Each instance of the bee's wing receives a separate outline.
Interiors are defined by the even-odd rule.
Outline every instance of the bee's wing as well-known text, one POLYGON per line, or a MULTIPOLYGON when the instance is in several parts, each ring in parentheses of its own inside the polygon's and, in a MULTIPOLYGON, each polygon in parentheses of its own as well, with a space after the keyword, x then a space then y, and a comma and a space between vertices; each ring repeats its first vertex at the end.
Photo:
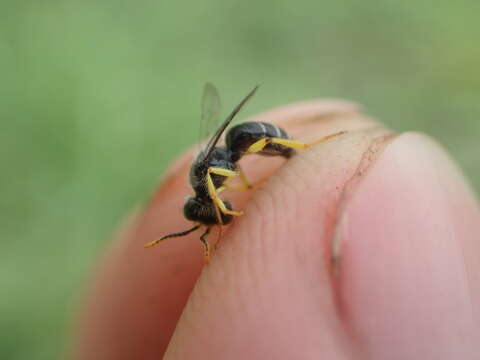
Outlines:
POLYGON ((200 143, 204 145, 203 148, 206 149, 207 147, 206 143, 207 139, 211 139, 212 134, 218 129, 220 120, 221 104, 220 97, 218 92, 215 86, 211 83, 207 82, 204 87, 202 98, 201 110, 200 133, 199 131, 200 140, 199 138, 200 143))
MULTIPOLYGON (((258 88, 258 86, 255 86, 242 100, 233 110, 230 114, 218 128, 213 136, 211 137, 202 153, 203 153, 203 159, 207 159, 214 148, 217 144, 221 136, 225 130, 235 117, 241 109, 254 94, 258 88)), ((218 100, 219 105, 219 98, 214 86, 208 83, 207 83, 205 87, 204 95, 203 99, 203 103, 205 103, 205 96, 207 89, 211 87, 215 92, 218 100)), ((209 92, 212 90, 208 90, 209 92)), ((203 110, 202 113, 203 116, 203 110)))

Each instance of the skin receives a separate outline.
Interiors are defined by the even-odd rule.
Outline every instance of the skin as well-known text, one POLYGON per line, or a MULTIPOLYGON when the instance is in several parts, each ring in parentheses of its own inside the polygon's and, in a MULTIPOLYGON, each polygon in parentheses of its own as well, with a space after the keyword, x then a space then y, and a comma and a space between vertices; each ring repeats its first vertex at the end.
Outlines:
MULTIPOLYGON (((171 168, 148 205, 140 211, 121 229, 100 263, 89 288, 86 302, 78 322, 74 345, 75 359, 336 359, 475 359, 480 353, 480 211, 476 198, 453 162, 441 147, 428 137, 417 133, 395 134, 362 114, 354 104, 332 100, 315 100, 279 108, 251 119, 279 123, 293 138, 307 142, 340 130, 349 130, 347 134, 298 154, 288 161, 250 156, 241 164, 255 186, 251 192, 222 192, 222 198, 231 200, 235 208, 246 212, 224 230, 223 239, 209 266, 204 267, 199 232, 165 242, 153 249, 144 249, 143 244, 164 234, 190 228, 191 224, 182 217, 181 206, 186 195, 192 193, 185 181, 193 154, 185 154, 171 168)), ((217 235, 214 230, 209 239, 213 243, 217 235)))

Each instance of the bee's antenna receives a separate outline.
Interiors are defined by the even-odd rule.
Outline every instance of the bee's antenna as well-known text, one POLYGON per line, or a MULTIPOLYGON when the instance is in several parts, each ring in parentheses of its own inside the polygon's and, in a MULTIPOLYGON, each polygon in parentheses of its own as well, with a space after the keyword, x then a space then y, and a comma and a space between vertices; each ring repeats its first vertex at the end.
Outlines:
POLYGON ((174 233, 164 236, 159 239, 155 240, 144 245, 145 248, 150 248, 155 246, 162 241, 166 239, 174 237, 178 237, 185 236, 201 227, 199 226, 201 225, 197 225, 192 228, 188 230, 182 232, 174 233))

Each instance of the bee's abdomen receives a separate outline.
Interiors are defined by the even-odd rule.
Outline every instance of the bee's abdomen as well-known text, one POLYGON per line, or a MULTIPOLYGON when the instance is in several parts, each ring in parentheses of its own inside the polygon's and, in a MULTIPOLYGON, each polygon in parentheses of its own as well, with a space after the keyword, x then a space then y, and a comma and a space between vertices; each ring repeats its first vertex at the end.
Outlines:
MULTIPOLYGON (((247 150, 254 143, 263 138, 280 138, 287 139, 289 138, 286 132, 279 127, 273 124, 261 122, 247 122, 231 127, 226 136, 226 145, 233 155, 233 161, 237 161, 247 150)), ((270 156, 279 156, 290 157, 293 153, 293 149, 274 143, 270 143, 261 151, 258 154, 270 156)))

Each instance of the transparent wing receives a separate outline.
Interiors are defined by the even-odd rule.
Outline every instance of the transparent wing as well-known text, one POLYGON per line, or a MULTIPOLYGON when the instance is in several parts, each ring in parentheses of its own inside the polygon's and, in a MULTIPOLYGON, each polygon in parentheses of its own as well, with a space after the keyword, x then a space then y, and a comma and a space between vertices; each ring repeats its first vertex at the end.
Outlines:
POLYGON ((203 152, 204 160, 208 159, 209 156, 217 144, 221 136, 225 130, 235 117, 242 108, 256 92, 259 86, 255 86, 242 100, 232 111, 229 115, 223 122, 210 139, 205 148, 203 152))
POLYGON ((210 137, 219 126, 220 119, 221 105, 219 93, 214 85, 208 82, 207 82, 204 87, 201 106, 200 137, 200 143, 204 142, 207 138, 211 138, 210 137))

